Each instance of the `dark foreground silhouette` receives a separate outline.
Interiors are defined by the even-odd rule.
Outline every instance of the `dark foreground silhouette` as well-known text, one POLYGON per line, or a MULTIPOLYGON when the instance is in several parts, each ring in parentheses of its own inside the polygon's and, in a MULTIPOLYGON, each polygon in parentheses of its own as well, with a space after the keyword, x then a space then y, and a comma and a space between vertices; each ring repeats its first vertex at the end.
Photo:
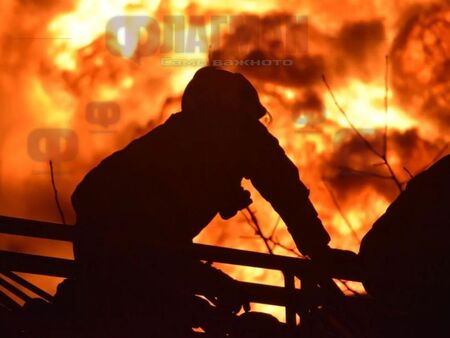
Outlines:
POLYGON ((428 169, 411 179, 406 188, 375 223, 362 241, 359 255, 361 259, 365 276, 364 283, 366 290, 393 312, 388 327, 400 330, 399 335, 419 337, 421 336, 446 337, 450 336, 448 321, 450 298, 450 157, 448 154, 428 169))
POLYGON ((330 239, 308 197, 309 191, 300 180, 297 168, 288 158, 276 140, 258 120, 266 113, 253 86, 241 75, 210 67, 198 71, 188 85, 182 98, 182 112, 173 115, 162 125, 105 159, 84 178, 73 194, 72 201, 77 217, 78 236, 74 242, 75 256, 81 267, 80 279, 83 297, 88 303, 82 307, 91 311, 89 318, 95 318, 96 324, 104 318, 103 327, 114 325, 113 331, 136 328, 136 335, 141 328, 150 326, 158 332, 154 336, 172 336, 189 332, 198 312, 203 312, 203 306, 194 295, 196 286, 210 291, 205 295, 215 306, 215 310, 230 314, 237 313, 246 302, 244 295, 239 295, 233 279, 206 264, 174 254, 191 244, 194 237, 219 213, 223 219, 228 219, 251 203, 250 194, 240 186, 243 178, 248 178, 265 199, 269 201, 285 222, 300 251, 313 257, 324 257, 331 251, 327 244, 330 239))
MULTIPOLYGON (((106 159, 87 175, 73 194, 73 204, 77 214, 77 235, 74 243, 75 255, 79 268, 77 276, 60 284, 53 305, 37 300, 28 302, 20 312, 25 337, 191 337, 192 328, 201 327, 212 337, 270 337, 347 338, 450 337, 448 319, 450 260, 450 156, 445 157, 410 181, 405 189, 363 239, 359 255, 328 248, 329 239, 308 197, 308 189, 301 183, 296 166, 288 159, 276 140, 258 120, 266 113, 253 87, 243 76, 211 68, 199 70, 184 92, 181 113, 174 114, 167 122, 106 159), (363 283, 372 297, 317 297, 328 292, 325 288, 311 288, 311 276, 302 281, 303 303, 295 305, 302 316, 300 331, 283 327, 273 316, 252 312, 236 315, 241 308, 248 310, 246 295, 240 293, 237 282, 219 270, 184 254, 195 236, 219 213, 226 220, 251 203, 250 194, 241 187, 241 178, 249 178, 252 183, 282 217, 300 251, 312 258, 323 271, 345 269, 362 271, 363 283), (206 299, 196 296, 198 289, 206 299)), ((6 315, 0 315, 0 325, 15 327, 6 315)))

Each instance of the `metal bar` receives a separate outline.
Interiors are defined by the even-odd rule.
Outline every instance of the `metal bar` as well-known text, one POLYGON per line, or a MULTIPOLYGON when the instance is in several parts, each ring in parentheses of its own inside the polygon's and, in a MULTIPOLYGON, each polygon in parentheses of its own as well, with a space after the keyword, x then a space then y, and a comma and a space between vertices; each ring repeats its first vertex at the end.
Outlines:
POLYGON ((33 298, 29 296, 15 286, 13 285, 3 278, 0 277, 0 285, 18 297, 25 301, 28 301, 32 299, 33 298))
MULTIPOLYGON (((180 250, 169 248, 170 254, 187 256, 197 259, 237 265, 277 270, 283 271, 285 282, 284 287, 269 286, 252 283, 239 282, 240 286, 253 302, 284 306, 286 311, 286 323, 291 326, 296 326, 296 313, 301 310, 301 306, 306 304, 310 301, 308 293, 308 281, 321 281, 328 297, 335 300, 341 297, 342 293, 332 281, 330 276, 348 280, 360 280, 360 273, 356 271, 339 271, 339 267, 334 271, 323 273, 309 260, 220 247, 201 244, 194 244, 188 248, 180 250), (305 285, 301 284, 303 290, 295 290, 295 276, 305 280, 305 285)), ((11 271, 23 272, 63 277, 73 277, 76 272, 76 263, 72 260, 4 251, 0 250, 0 272, 21 286, 49 301, 53 300, 52 296, 11 271)), ((0 233, 65 241, 72 241, 74 237, 75 227, 66 225, 10 217, 0 216, 0 233)), ((32 298, 4 279, 0 277, 0 285, 26 301, 32 298)), ((162 251, 168 248, 161 248, 162 251)), ((0 298, 8 297, 4 295, 0 298)))
POLYGON ((20 308, 20 304, 17 303, 6 294, 2 291, 0 289, 0 305, 10 311, 17 310, 20 308))
POLYGON ((75 262, 72 260, 33 255, 30 254, 16 253, 0 250, 0 272, 7 271, 23 272, 28 273, 62 277, 71 277, 75 275, 75 262))
MULTIPOLYGON (((36 266, 40 268, 41 273, 49 275, 68 277, 74 275, 74 262, 70 260, 13 253, 7 253, 7 256, 2 257, 13 257, 16 264, 14 270, 26 272, 36 272, 36 266)), ((245 293, 249 295, 251 301, 276 305, 285 306, 286 302, 291 301, 297 302, 302 301, 303 297, 300 290, 288 290, 282 287, 263 285, 253 283, 239 282, 240 287, 242 287, 245 293)), ((9 264, 4 264, 5 259, 2 259, 2 267, 9 264)), ((7 266, 8 268, 12 268, 11 266, 7 266)))
MULTIPOLYGON (((275 255, 271 255, 241 250, 213 246, 200 244, 193 244, 188 253, 199 259, 208 260, 236 265, 240 265, 279 270, 290 271, 298 275, 314 275, 318 273, 317 269, 307 260, 296 258, 275 255)), ((66 241, 72 241, 74 234, 74 225, 68 225, 24 219, 2 216, 0 216, 0 233, 5 233, 17 235, 34 237, 66 241)), ((360 281, 361 277, 359 271, 341 271, 343 267, 335 267, 336 271, 329 271, 329 277, 355 281, 360 281)), ((180 254, 186 254, 185 251, 180 254)))
MULTIPOLYGON (((299 277, 306 276, 312 277, 318 274, 311 262, 295 258, 257 253, 248 251, 216 247, 206 245, 194 244, 192 250, 184 251, 184 254, 190 254, 194 258, 229 264, 271 269, 291 272, 299 277)), ((27 272, 32 273, 66 277, 72 275, 75 264, 73 260, 33 255, 29 254, 15 253, 0 250, 0 255, 2 258, 0 265, 3 271, 27 272)), ((359 280, 352 276, 340 276, 334 273, 333 277, 351 280, 359 280)))
POLYGON ((12 272, 6 271, 1 272, 7 277, 9 278, 23 287, 24 287, 31 291, 37 295, 50 302, 53 301, 53 296, 48 293, 20 276, 12 272))
MULTIPOLYGON (((295 326, 296 324, 296 316, 295 303, 293 298, 289 298, 285 304, 285 311, 286 323, 289 325, 295 326)), ((295 278, 294 274, 287 272, 283 272, 284 277, 285 289, 289 292, 293 292, 296 290, 295 287, 295 278)))
POLYGON ((294 271, 299 274, 305 273, 308 274, 314 273, 312 265, 310 261, 303 259, 255 252, 214 246, 201 244, 193 244, 192 248, 189 248, 187 254, 191 254, 195 258, 204 260, 237 265, 254 267, 277 270, 285 270, 294 271))
POLYGON ((310 260, 270 254, 266 254, 242 250, 213 246, 201 244, 193 244, 192 249, 187 249, 192 251, 186 254, 191 254, 196 258, 211 261, 230 264, 286 271, 297 275, 299 278, 303 276, 317 277, 319 280, 328 277, 356 281, 361 281, 361 276, 355 271, 340 271, 341 266, 333 267, 336 271, 325 272, 320 270, 320 267, 312 263, 310 260))
POLYGON ((283 287, 272 286, 253 283, 243 282, 238 282, 240 287, 242 288, 246 295, 248 295, 252 302, 275 305, 280 306, 286 306, 286 304, 290 302, 294 303, 300 303, 305 302, 307 298, 301 290, 289 290, 283 287))
POLYGON ((72 241, 74 236, 74 226, 25 219, 4 216, 0 216, 0 233, 42 238, 55 240, 68 241, 72 241))

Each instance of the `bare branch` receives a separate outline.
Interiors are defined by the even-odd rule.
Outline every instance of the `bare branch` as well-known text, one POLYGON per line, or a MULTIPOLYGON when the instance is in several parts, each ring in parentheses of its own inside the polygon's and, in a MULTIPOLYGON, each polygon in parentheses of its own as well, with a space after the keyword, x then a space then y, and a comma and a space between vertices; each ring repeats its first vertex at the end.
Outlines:
POLYGON ((274 226, 273 226, 270 237, 273 237, 277 229, 279 224, 280 224, 281 218, 282 217, 278 216, 274 226))
POLYGON ((397 177, 390 164, 387 159, 387 157, 383 157, 383 159, 385 162, 385 164, 392 178, 392 179, 396 185, 400 193, 403 191, 403 187, 401 182, 400 181, 397 177))
MULTIPOLYGON (((273 244, 273 248, 278 247, 300 258, 307 258, 301 254, 296 248, 291 248, 281 243, 274 237, 275 233, 275 229, 279 223, 279 218, 271 232, 271 237, 265 237, 260 228, 259 223, 255 216, 253 211, 251 211, 247 206, 246 210, 249 212, 250 218, 243 212, 242 213, 246 219, 248 224, 255 230, 257 237, 260 237, 264 242, 269 253, 273 255, 273 249, 271 248, 269 243, 273 244)), ((354 294, 360 294, 355 290, 354 290, 348 285, 346 281, 340 280, 343 286, 350 292, 354 294)), ((254 237, 248 236, 242 236, 242 238, 254 239, 254 237)))
MULTIPOLYGON (((305 257, 295 248, 291 248, 281 243, 275 239, 275 233, 281 219, 280 220, 279 216, 271 232, 271 235, 267 237, 262 232, 261 228, 257 219, 253 211, 251 211, 247 206, 247 210, 250 216, 250 218, 243 212, 241 212, 246 219, 248 224, 254 229, 257 237, 263 240, 269 254, 274 254, 273 251, 274 248, 279 247, 288 252, 293 254, 298 257, 303 258, 305 257)), ((254 239, 254 237, 246 236, 249 239, 254 239)))
MULTIPOLYGON (((268 252, 273 255, 273 251, 269 244, 269 242, 262 232, 262 230, 256 217, 249 207, 245 207, 248 212, 250 216, 250 221, 252 221, 247 223, 252 224, 253 224, 253 228, 255 229, 256 234, 260 236, 264 243, 268 252)), ((244 214, 245 215, 247 220, 248 220, 247 216, 244 214)))
POLYGON ((355 169, 349 167, 343 166, 337 166, 338 169, 345 171, 347 171, 353 174, 357 174, 363 176, 368 176, 377 178, 382 179, 387 179, 391 180, 393 178, 389 175, 383 175, 366 171, 355 169))
POLYGON ((273 237, 272 237, 268 240, 274 245, 274 249, 275 247, 279 247, 284 250, 300 258, 307 258, 301 254, 295 247, 289 247, 283 244, 277 240, 273 237))
POLYGON ((347 290, 355 295, 361 295, 361 293, 351 287, 347 281, 343 280, 339 280, 346 288, 347 290))
MULTIPOLYGON (((402 192, 403 188, 401 183, 396 175, 387 158, 387 153, 379 153, 375 148, 359 131, 354 125, 349 118, 347 114, 343 108, 339 104, 332 90, 326 79, 325 75, 322 75, 322 79, 326 86, 335 104, 339 110, 343 115, 349 124, 351 128, 355 133, 364 143, 370 152, 371 152, 375 155, 381 159, 389 172, 391 178, 400 192, 402 192)), ((387 143, 387 121, 385 124, 386 145, 387 143)), ((386 110, 387 108, 387 97, 385 100, 386 110)))
POLYGON ((51 181, 51 182, 54 194, 56 204, 61 220, 64 225, 67 225, 65 218, 64 213, 59 201, 58 193, 55 182, 54 176, 53 163, 51 159, 49 162, 50 169, 51 181))
POLYGON ((411 180, 414 176, 406 166, 403 166, 403 170, 407 173, 411 180))
POLYGON ((339 202, 338 202, 336 197, 331 189, 325 181, 322 181, 332 200, 335 206, 345 223, 351 232, 353 237, 355 238, 358 243, 361 243, 361 240, 358 235, 348 218, 347 218, 345 214, 340 206, 339 202))
POLYGON ((337 100, 333 92, 326 79, 325 75, 322 75, 322 79, 326 86, 335 104, 339 110, 343 115, 353 131, 355 132, 358 137, 362 140, 369 150, 373 153, 378 157, 383 157, 373 146, 359 131, 352 122, 345 111, 340 105, 337 100))
POLYGON ((386 55, 385 60, 385 96, 384 100, 385 108, 385 121, 384 125, 383 142, 383 151, 382 153, 385 158, 387 155, 387 144, 388 124, 388 93, 389 89, 388 84, 388 79, 389 71, 388 73, 389 67, 389 57, 390 56, 386 55))

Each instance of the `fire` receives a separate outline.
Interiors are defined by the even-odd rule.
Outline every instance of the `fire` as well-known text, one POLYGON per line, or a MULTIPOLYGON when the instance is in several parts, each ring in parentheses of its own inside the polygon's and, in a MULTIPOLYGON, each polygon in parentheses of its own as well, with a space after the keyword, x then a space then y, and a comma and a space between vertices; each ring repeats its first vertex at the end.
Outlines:
MULTIPOLYGON (((340 88, 335 93, 344 109, 355 127, 363 129, 378 129, 383 128, 386 122, 385 115, 384 101, 385 97, 385 89, 383 83, 365 83, 357 79, 351 79, 348 85, 340 88)), ((398 130, 404 130, 415 127, 417 122, 411 118, 403 111, 397 107, 389 107, 389 111, 387 117, 387 124, 394 127, 398 130)), ((348 127, 348 123, 340 112, 338 112, 334 103, 329 96, 326 96, 326 111, 325 115, 330 119, 335 120, 341 127, 348 127)), ((388 100, 392 100, 392 91, 388 95, 388 100)))
MULTIPOLYGON (((18 28, 1 28, 0 35, 4 50, 0 57, 6 71, 0 77, 0 99, 4 110, 0 118, 0 125, 8 131, 0 137, 1 162, 0 167, 2 214, 58 221, 48 176, 47 161, 27 153, 27 137, 33 130, 41 128, 66 128, 75 130, 79 142, 76 159, 60 164, 67 174, 57 175, 57 183, 64 209, 72 221, 74 216, 69 202, 70 194, 82 176, 102 158, 163 121, 172 113, 180 109, 180 96, 185 86, 200 65, 163 67, 160 57, 180 57, 174 51, 134 59, 149 36, 137 34, 124 49, 125 27, 132 28, 133 20, 129 16, 146 16, 162 21, 165 15, 186 15, 186 22, 198 28, 211 23, 211 16, 251 14, 259 18, 273 18, 281 13, 308 15, 308 53, 299 57, 294 67, 230 67, 246 74, 259 90, 261 99, 274 118, 267 126, 299 168, 302 179, 311 191, 311 197, 332 237, 332 246, 358 251, 360 239, 399 192, 392 180, 379 178, 388 174, 385 168, 357 137, 319 77, 325 72, 336 98, 360 133, 380 152, 386 121, 388 126, 388 159, 402 183, 409 179, 408 171, 416 173, 425 167, 449 139, 443 115, 449 113, 438 109, 446 99, 445 84, 435 77, 436 70, 448 63, 449 51, 434 59, 435 68, 421 67, 424 56, 421 43, 432 44, 437 39, 429 33, 422 42, 417 31, 424 17, 414 18, 409 6, 425 6, 422 1, 400 1, 388 6, 378 1, 344 1, 337 9, 325 0, 301 6, 275 1, 229 1, 228 5, 203 1, 132 1, 128 0, 74 1, 72 8, 35 5, 28 9, 21 1, 4 1, 4 19, 10 23, 21 18, 12 9, 23 9, 23 20, 27 20, 27 10, 31 10, 34 16, 29 25, 18 21, 18 28), (85 118, 87 103, 113 101, 120 105, 120 121, 112 126, 89 123, 85 118), (114 55, 105 47, 113 34, 105 28, 112 18, 122 16, 123 24, 115 45, 110 45, 120 55, 114 55), (389 70, 388 113, 385 112, 385 57, 392 54, 389 70), (190 15, 206 16, 205 22, 198 24, 190 15), (415 73, 419 80, 405 78, 401 75, 415 73), (407 60, 403 68, 399 69, 399 60, 407 60), (432 100, 434 104, 427 108, 423 104, 432 100)), ((218 218, 194 240, 200 242, 266 252, 262 240, 256 236, 242 213, 227 222, 218 218)), ((292 240, 278 216, 248 182, 243 182, 252 192, 254 202, 252 206, 265 234, 270 235, 276 225, 276 241, 293 248, 292 240)), ((209 53, 219 51, 224 58, 237 58, 236 44, 243 43, 243 35, 226 31, 219 49, 183 54, 183 58, 194 58, 206 63, 209 53)), ((225 271, 239 279, 282 285, 282 274, 241 267, 224 266, 225 271)), ((54 255, 71 256, 70 248, 49 244, 30 244, 11 237, 0 237, 1 247, 33 251, 46 246, 54 255)), ((449 7, 443 4, 434 6, 428 13, 438 13, 439 20, 449 22, 449 7)), ((269 44, 258 46, 247 41, 251 52, 257 51, 269 57, 274 53, 269 44)), ((274 245, 275 254, 293 255, 290 251, 274 245)), ((210 44, 200 35, 199 50, 210 44)), ((242 32, 253 34, 252 27, 244 26, 242 32)), ((186 32, 176 28, 174 34, 179 37, 186 32)), ((448 44, 450 34, 439 36, 448 44)), ((280 318, 282 311, 272 310, 280 318)))

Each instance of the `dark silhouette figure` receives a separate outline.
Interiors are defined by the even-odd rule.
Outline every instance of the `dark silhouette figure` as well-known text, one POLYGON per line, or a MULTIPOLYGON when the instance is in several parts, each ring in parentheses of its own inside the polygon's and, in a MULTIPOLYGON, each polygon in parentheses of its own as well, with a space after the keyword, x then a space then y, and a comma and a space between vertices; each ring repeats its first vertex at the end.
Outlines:
POLYGON ((276 140, 258 120, 266 114, 255 89, 244 76, 207 66, 198 71, 188 85, 182 98, 182 111, 173 115, 163 124, 105 159, 84 178, 73 194, 72 200, 77 216, 78 237, 75 241, 75 255, 81 269, 82 298, 92 299, 88 307, 99 324, 103 318, 110 323, 112 318, 120 318, 120 327, 126 327, 128 322, 133 322, 133 327, 148 327, 148 332, 159 330, 158 337, 189 331, 201 305, 195 298, 193 290, 199 286, 210 290, 206 296, 224 313, 236 313, 245 302, 234 287, 234 279, 207 265, 175 254, 192 243, 192 239, 219 213, 226 220, 251 203, 250 194, 240 186, 242 178, 248 178, 265 199, 269 201, 285 222, 300 251, 313 257, 323 256, 328 250, 329 237, 308 197, 309 191, 300 180, 297 168, 288 158, 276 140))
POLYGON ((428 169, 411 179, 406 188, 377 221, 363 239, 359 253, 363 266, 365 287, 378 301, 383 302, 394 314, 390 321, 386 321, 387 328, 384 337, 389 331, 392 337, 397 336, 421 337, 425 336, 446 337, 450 335, 448 324, 448 308, 450 300, 450 290, 448 277, 450 273, 450 155, 447 155, 428 169))

